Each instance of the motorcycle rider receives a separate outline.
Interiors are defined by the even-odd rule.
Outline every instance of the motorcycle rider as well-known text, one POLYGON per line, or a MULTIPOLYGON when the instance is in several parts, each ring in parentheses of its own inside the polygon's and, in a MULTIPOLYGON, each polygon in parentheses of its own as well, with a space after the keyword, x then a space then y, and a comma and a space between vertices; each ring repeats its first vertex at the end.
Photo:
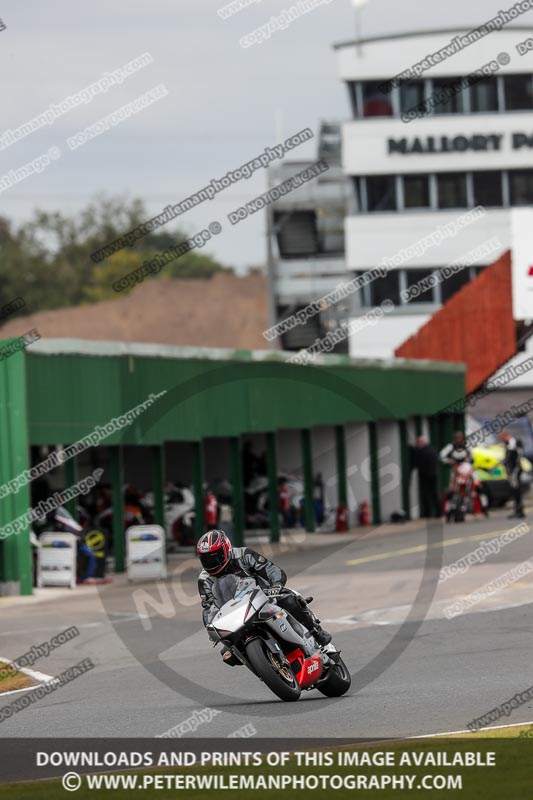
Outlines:
MULTIPOLYGON (((440 455, 441 461, 452 466, 452 472, 450 476, 450 490, 453 483, 454 475, 454 468, 463 463, 468 463, 472 465, 474 461, 471 449, 468 447, 464 433, 460 430, 453 433, 453 440, 441 450, 440 455)), ((479 482, 475 482, 474 487, 477 494, 483 515, 488 518, 489 514, 488 509, 489 503, 488 499, 479 482)))
MULTIPOLYGON (((282 595, 275 599, 276 604, 288 611, 294 618, 310 631, 319 645, 324 646, 331 642, 332 636, 320 626, 320 622, 310 609, 302 596, 288 589, 284 589, 287 578, 286 574, 281 568, 261 554, 248 547, 234 548, 225 533, 219 530, 211 530, 201 537, 197 545, 197 553, 203 568, 198 579, 198 587, 203 609, 202 618, 205 627, 218 611, 212 592, 213 584, 217 578, 230 574, 235 574, 241 577, 253 577, 267 596, 271 596, 283 591, 282 595)), ((225 647, 222 652, 222 656, 226 663, 233 665, 230 652, 225 647)))
POLYGON ((498 439, 505 447, 505 464, 508 474, 508 478, 511 489, 511 494, 514 501, 515 509, 513 513, 509 516, 510 519, 515 518, 523 519, 525 516, 522 499, 522 488, 521 477, 522 473, 521 460, 523 456, 523 446, 521 441, 513 436, 506 429, 498 434, 498 439))
POLYGON ((440 453, 440 459, 445 463, 455 466, 466 461, 467 462, 473 463, 473 458, 470 448, 467 446, 464 434, 460 431, 456 431, 453 435, 453 441, 444 447, 440 453))

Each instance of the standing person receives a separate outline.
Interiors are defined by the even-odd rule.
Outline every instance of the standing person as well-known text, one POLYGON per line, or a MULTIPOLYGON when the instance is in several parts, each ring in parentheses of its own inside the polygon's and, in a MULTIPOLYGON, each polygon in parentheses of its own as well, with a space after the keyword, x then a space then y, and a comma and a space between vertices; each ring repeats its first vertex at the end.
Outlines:
POLYGON ((412 452, 414 468, 418 470, 420 491, 421 517, 426 518, 434 517, 439 519, 441 515, 441 505, 439 497, 438 486, 439 455, 436 449, 429 444, 425 436, 418 436, 416 442, 416 446, 412 452))
POLYGON ((509 482, 511 487, 512 498, 515 504, 515 509, 509 518, 525 518, 522 499, 522 490, 521 477, 522 473, 521 460, 523 453, 523 447, 522 442, 514 437, 506 430, 499 433, 498 437, 505 447, 505 465, 508 475, 509 482))

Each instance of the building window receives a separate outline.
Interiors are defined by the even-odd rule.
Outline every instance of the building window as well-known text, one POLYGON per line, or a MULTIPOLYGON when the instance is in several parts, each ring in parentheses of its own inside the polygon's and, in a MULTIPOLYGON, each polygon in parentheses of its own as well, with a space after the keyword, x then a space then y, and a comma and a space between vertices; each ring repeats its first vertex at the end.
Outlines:
POLYGON ((385 300, 391 300, 395 306, 400 306, 400 277, 399 270, 395 269, 387 273, 384 278, 375 278, 372 282, 368 284, 366 298, 371 306, 379 306, 385 300))
POLYGON ((305 256, 316 255, 320 252, 316 215, 316 210, 302 210, 288 213, 274 212, 274 226, 277 237, 278 248, 282 258, 297 258, 305 256))
POLYGON ((487 77, 472 83, 470 87, 470 104, 472 112, 496 112, 499 110, 497 81, 495 77, 487 77))
POLYGON ((533 205, 533 170, 516 170, 509 172, 510 188, 510 200, 512 206, 533 205))
POLYGON ((420 303, 431 304, 435 302, 434 297, 434 290, 432 286, 428 287, 420 282, 428 279, 433 274, 434 270, 430 269, 405 269, 407 288, 418 286, 420 293, 416 296, 410 296, 408 304, 420 303))
POLYGON ((369 293, 370 305, 374 307, 380 305, 383 301, 390 300, 395 306, 400 305, 400 295, 399 274, 399 270, 390 270, 385 277, 375 279, 368 285, 369 293))
POLYGON ((503 76, 505 99, 505 110, 531 110, 533 107, 533 79, 531 74, 507 75, 503 76))
POLYGON ((470 278, 469 269, 466 267, 458 272, 443 280, 440 286, 442 303, 445 303, 465 285, 469 282, 470 278))
MULTIPOLYGON (((368 292, 369 290, 368 284, 365 283, 353 293, 352 298, 352 304, 354 309, 358 309, 370 305, 369 296, 368 292)), ((357 279, 365 275, 365 271, 357 271, 353 273, 353 278, 357 279)))
POLYGON ((438 206, 440 209, 451 208, 463 208, 467 206, 467 198, 466 173, 446 173, 437 175, 438 197, 438 206))
POLYGON ((424 102, 425 98, 425 85, 424 81, 413 81, 411 82, 402 82, 400 85, 400 112, 403 113, 424 102))
POLYGON ((393 116, 393 109, 391 88, 386 93, 381 90, 380 86, 383 86, 383 82, 365 82, 362 84, 363 92, 363 117, 384 117, 393 116))
POLYGON ((430 208, 429 175, 409 175, 403 177, 404 195, 404 208, 430 208))
POLYGON ((433 114, 442 114, 463 113, 464 109, 463 100, 463 87, 461 86, 462 80, 460 77, 453 79, 433 79, 433 91, 432 95, 434 104, 433 109, 433 114))
POLYGON ((474 199, 474 204, 489 207, 503 207, 502 176, 500 171, 480 171, 473 173, 474 199))
POLYGON ((396 185, 396 180, 395 176, 388 175, 386 176, 372 176, 366 178, 367 195, 368 211, 392 211, 397 210, 396 185))

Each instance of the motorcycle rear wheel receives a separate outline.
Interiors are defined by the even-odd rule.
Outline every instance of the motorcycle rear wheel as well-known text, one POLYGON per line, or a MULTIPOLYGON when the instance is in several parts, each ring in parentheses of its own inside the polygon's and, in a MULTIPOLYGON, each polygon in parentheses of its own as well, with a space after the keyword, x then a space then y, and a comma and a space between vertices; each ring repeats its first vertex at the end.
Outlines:
POLYGON ((351 685, 351 676, 343 660, 339 657, 337 663, 330 670, 329 675, 323 684, 316 687, 323 695, 330 697, 338 697, 344 695, 349 689, 351 685))
POLYGON ((287 702, 292 702, 299 699, 301 692, 301 688, 291 671, 287 669, 287 676, 283 676, 280 671, 274 664, 269 657, 266 646, 262 639, 254 639, 246 645, 246 655, 257 674, 277 697, 287 702), (288 678, 288 672, 292 674, 288 678))

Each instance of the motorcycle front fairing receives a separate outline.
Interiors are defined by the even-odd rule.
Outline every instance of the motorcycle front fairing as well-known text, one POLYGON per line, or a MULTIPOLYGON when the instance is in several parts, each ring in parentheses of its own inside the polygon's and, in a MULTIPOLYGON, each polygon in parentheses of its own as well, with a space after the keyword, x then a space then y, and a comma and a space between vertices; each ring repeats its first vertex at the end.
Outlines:
MULTIPOLYGON (((240 578, 234 575, 228 575, 216 581, 213 587, 213 594, 217 605, 219 609, 211 621, 206 627, 208 634, 215 645, 221 641, 232 652, 235 657, 253 671, 245 655, 243 644, 255 637, 254 623, 263 621, 262 617, 274 615, 277 608, 270 603, 269 599, 253 579, 249 578, 240 578)), ((271 641, 268 645, 271 650, 281 654, 281 650, 275 641, 271 641)))
POLYGON ((231 575, 223 578, 216 582, 214 592, 219 610, 207 627, 208 634, 214 643, 222 642, 239 660, 250 668, 242 648, 238 646, 239 640, 249 641, 260 636, 272 653, 292 662, 299 681, 303 686, 319 678, 323 669, 323 660, 317 653, 317 646, 312 636, 282 608, 263 592, 254 579, 248 578, 244 579, 231 575))
POLYGON ((253 579, 237 579, 235 581, 235 592, 232 598, 226 601, 227 591, 222 594, 221 599, 225 601, 211 622, 211 626, 220 634, 220 638, 225 638, 223 634, 233 634, 240 630, 252 621, 253 617, 270 601, 253 579))

